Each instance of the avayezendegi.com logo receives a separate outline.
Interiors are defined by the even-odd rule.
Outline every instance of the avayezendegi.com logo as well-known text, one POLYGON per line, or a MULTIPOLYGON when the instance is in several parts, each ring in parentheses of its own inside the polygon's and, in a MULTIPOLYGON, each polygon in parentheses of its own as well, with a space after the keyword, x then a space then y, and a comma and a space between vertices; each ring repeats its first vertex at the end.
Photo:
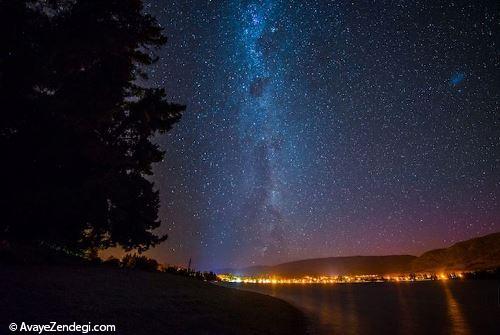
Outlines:
POLYGON ((45 332, 72 332, 85 334, 93 332, 116 332, 116 325, 103 325, 93 324, 90 322, 86 324, 77 324, 75 321, 71 324, 60 324, 53 321, 46 324, 31 324, 24 322, 18 323, 10 323, 8 327, 11 332, 21 332, 36 333, 41 334, 45 332))

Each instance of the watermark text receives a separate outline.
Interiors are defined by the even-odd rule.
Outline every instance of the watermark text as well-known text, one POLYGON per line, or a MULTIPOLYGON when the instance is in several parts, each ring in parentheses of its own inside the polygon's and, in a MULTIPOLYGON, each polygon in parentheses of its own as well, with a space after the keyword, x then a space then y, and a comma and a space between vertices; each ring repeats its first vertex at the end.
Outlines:
POLYGON ((96 332, 116 332, 116 325, 105 325, 93 324, 90 322, 86 324, 79 324, 75 322, 68 324, 64 324, 53 321, 45 324, 32 324, 28 323, 24 322, 18 323, 11 323, 8 327, 11 332, 29 332, 33 333, 42 334, 48 332, 72 332, 84 334, 96 332))

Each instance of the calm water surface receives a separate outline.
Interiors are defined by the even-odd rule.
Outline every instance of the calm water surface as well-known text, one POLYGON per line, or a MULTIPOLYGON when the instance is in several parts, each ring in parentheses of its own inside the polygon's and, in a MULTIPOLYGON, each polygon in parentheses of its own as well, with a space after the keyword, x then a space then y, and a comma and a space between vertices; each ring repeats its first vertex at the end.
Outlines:
POLYGON ((306 312, 312 321, 311 333, 318 334, 487 334, 500 334, 500 312, 499 295, 500 283, 496 281, 481 281, 444 281, 430 282, 368 283, 323 285, 319 284, 307 285, 278 285, 234 284, 237 288, 266 294, 286 300, 306 312))

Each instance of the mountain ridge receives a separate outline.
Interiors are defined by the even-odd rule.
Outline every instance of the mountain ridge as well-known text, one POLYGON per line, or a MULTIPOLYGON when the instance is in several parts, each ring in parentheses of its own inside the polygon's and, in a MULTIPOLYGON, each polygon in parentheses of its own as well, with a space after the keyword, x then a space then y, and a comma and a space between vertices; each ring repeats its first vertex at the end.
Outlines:
POLYGON ((215 272, 219 273, 230 273, 242 276, 278 276, 289 277, 328 275, 346 275, 391 274, 417 272, 460 271, 482 270, 492 268, 500 267, 500 232, 498 232, 458 242, 446 248, 433 249, 425 252, 418 257, 411 255, 357 256, 326 257, 305 259, 282 263, 275 265, 259 265, 247 267, 240 269, 222 269, 215 272))

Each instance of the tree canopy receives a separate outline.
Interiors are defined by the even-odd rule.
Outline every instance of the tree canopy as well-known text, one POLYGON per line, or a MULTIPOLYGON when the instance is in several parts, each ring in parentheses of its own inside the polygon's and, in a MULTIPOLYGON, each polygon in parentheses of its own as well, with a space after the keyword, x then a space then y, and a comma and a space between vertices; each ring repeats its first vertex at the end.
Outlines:
POLYGON ((41 242, 76 251, 120 245, 126 249, 146 250, 167 238, 153 232, 161 223, 158 217, 159 194, 147 176, 152 174, 152 164, 163 160, 164 152, 151 140, 155 134, 168 132, 186 107, 168 102, 164 90, 139 84, 147 78, 146 68, 157 60, 154 52, 167 41, 153 16, 144 13, 142 0, 63 0, 41 1, 0 0, 0 32, 2 48, 0 58, 0 135, 2 202, 0 217, 0 239, 10 241, 41 242))

